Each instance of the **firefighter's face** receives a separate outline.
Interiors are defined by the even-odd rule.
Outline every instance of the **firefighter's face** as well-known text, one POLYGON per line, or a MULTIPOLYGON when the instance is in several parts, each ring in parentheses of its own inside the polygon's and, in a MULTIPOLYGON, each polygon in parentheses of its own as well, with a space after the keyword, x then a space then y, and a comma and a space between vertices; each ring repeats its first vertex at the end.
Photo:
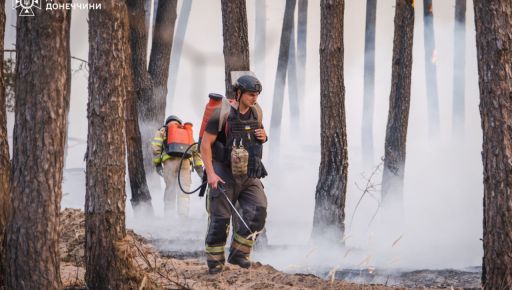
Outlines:
POLYGON ((241 95, 240 99, 240 103, 241 103, 245 106, 250 107, 255 105, 257 101, 259 94, 258 92, 245 92, 241 95))

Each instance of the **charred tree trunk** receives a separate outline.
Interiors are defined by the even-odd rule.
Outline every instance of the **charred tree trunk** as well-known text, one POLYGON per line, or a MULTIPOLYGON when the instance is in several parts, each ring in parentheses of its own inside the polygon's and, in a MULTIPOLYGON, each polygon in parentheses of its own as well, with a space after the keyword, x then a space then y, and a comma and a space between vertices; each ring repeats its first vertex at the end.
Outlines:
MULTIPOLYGON (((139 110, 139 119, 142 121, 148 119, 151 114, 149 107, 153 97, 153 85, 151 81, 151 78, 147 70, 147 59, 146 54, 147 50, 148 36, 144 20, 145 13, 144 10, 144 0, 128 0, 127 2, 130 25, 130 42, 132 57, 132 64, 134 88, 137 95, 139 110)), ((146 153, 151 137, 144 136, 147 138, 143 138, 143 151, 146 153)), ((147 166, 147 158, 151 159, 151 154, 147 157, 145 153, 144 157, 144 165, 147 166)), ((155 128, 142 128, 141 133, 152 130, 155 128)), ((147 173, 151 172, 152 168, 148 168, 151 170, 146 170, 147 173)), ((140 125, 144 127, 144 123, 140 125)))
POLYGON ((152 216, 154 214, 151 201, 151 197, 148 186, 144 169, 141 135, 138 121, 137 96, 134 90, 132 62, 131 61, 132 54, 131 53, 129 38, 130 37, 128 29, 125 32, 128 43, 125 52, 125 59, 127 60, 124 73, 124 77, 126 90, 125 116, 126 136, 126 142, 128 169, 131 192, 131 197, 130 201, 136 215, 148 215, 152 216))
POLYGON ((179 67, 181 59, 185 36, 192 5, 193 0, 189 0, 187 1, 183 1, 182 5, 177 22, 175 35, 174 38, 170 61, 169 90, 170 88, 169 97, 169 102, 171 105, 175 97, 175 96, 179 67))
POLYGON ((170 59, 174 33, 174 28, 177 16, 177 0, 164 0, 162 1, 157 1, 157 7, 148 72, 150 76, 152 87, 152 93, 150 102, 146 104, 139 102, 139 119, 142 123, 141 137, 147 143, 143 143, 143 148, 146 172, 150 172, 154 183, 160 184, 160 177, 154 172, 154 165, 152 161, 152 151, 149 145, 154 135, 154 132, 161 127, 165 119, 165 111, 167 103, 167 85, 169 73, 170 59))
POLYGON ((138 119, 141 136, 141 140, 144 164, 144 169, 147 177, 151 184, 160 184, 158 175, 155 173, 152 162, 152 153, 149 145, 151 140, 153 131, 158 127, 152 128, 148 120, 152 114, 153 90, 153 86, 151 78, 147 68, 147 48, 148 38, 147 29, 143 20, 145 15, 144 6, 144 0, 127 0, 127 4, 129 16, 130 34, 130 42, 132 58, 132 66, 134 85, 134 89, 137 96, 138 119))
POLYGON ((300 132, 300 126, 299 122, 300 118, 299 99, 298 85, 297 80, 297 65, 295 39, 294 35, 296 31, 292 25, 292 31, 290 39, 289 51, 288 66, 287 74, 288 80, 288 92, 289 98, 290 120, 291 118, 290 127, 290 132, 300 132))
POLYGON ((225 74, 226 96, 229 98, 234 98, 232 86, 231 73, 233 71, 246 71, 250 70, 249 48, 248 39, 246 4, 245 0, 221 0, 222 13, 223 33, 224 46, 223 44, 223 51, 225 62, 225 74))
MULTIPOLYGON (((149 54, 152 48, 152 43, 154 35, 154 29, 155 19, 157 12, 158 4, 158 0, 150 0, 149 3, 149 26, 147 20, 146 23, 146 28, 145 30, 147 34, 146 53, 146 59, 150 59, 150 54, 149 54)), ((145 9, 147 9, 148 4, 145 4, 145 9)), ((147 63, 146 66, 148 65, 147 63)))
POLYGON ((403 199, 403 188, 404 170, 406 154, 406 142, 410 101, 413 38, 414 20, 414 0, 397 0, 394 23, 395 27, 393 48, 392 69, 392 80, 385 143, 384 170, 382 181, 382 201, 385 208, 394 201, 401 207, 403 199))
POLYGON ((145 21, 145 31, 146 35, 149 35, 149 27, 153 26, 152 25, 153 19, 153 10, 154 0, 144 0, 145 21))
POLYGON ((484 216, 483 241, 484 251, 482 280, 484 289, 510 289, 512 285, 512 226, 510 222, 512 218, 512 100, 512 49, 512 2, 495 0, 491 1, 474 0, 479 80, 481 122, 483 131, 483 146, 482 155, 484 171, 484 216))
POLYGON ((254 54, 253 62, 254 64, 256 73, 262 81, 265 79, 265 75, 266 67, 265 69, 266 43, 266 0, 259 0, 255 2, 255 31, 254 54))
POLYGON ((456 0, 455 5, 454 45, 454 67, 453 90, 453 112, 452 116, 453 120, 452 130, 455 136, 464 136, 465 110, 465 58, 466 52, 465 54, 466 14, 466 0, 456 0))
POLYGON ((373 135, 373 124, 375 89, 375 40, 376 18, 376 12, 377 0, 367 0, 366 13, 364 60, 364 88, 363 105, 362 128, 362 145, 363 163, 366 169, 373 167, 374 158, 373 135))
POLYGON ((313 237, 323 237, 338 242, 342 239, 345 227, 344 223, 345 215, 344 211, 346 192, 348 166, 345 111, 345 94, 343 68, 343 55, 344 51, 343 40, 343 26, 344 0, 321 0, 321 7, 320 72, 321 84, 321 159, 318 183, 316 189, 313 228, 313 237))
MULTIPOLYGON (((44 10, 34 9, 35 17, 18 17, 17 24, 16 55, 16 87, 15 122, 13 144, 12 193, 12 212, 6 235, 7 263, 6 289, 61 289, 59 242, 59 220, 64 160, 64 148, 67 135, 67 115, 69 108, 70 86, 70 56, 69 33, 71 11, 63 9, 53 10, 44 10)), ((47 4, 43 0, 42 7, 47 4)), ((58 1, 63 4, 68 1, 58 1)))
POLYGON ((151 109, 152 114, 145 115, 146 119, 155 125, 150 132, 151 133, 161 125, 165 119, 166 98, 168 89, 167 84, 169 73, 170 59, 174 33, 174 28, 177 16, 177 0, 166 0, 164 1, 158 1, 158 8, 155 23, 155 27, 149 64, 149 73, 153 82, 153 102, 151 102, 154 107, 151 109))
POLYGON ((279 156, 280 137, 284 96, 284 92, 289 55, 289 49, 293 26, 294 20, 294 13, 296 4, 296 0, 286 0, 285 10, 283 20, 283 24, 281 34, 280 46, 278 59, 278 63, 274 87, 273 103, 271 117, 270 139, 272 144, 271 156, 271 160, 277 160, 275 157, 279 156))
POLYGON ((127 90, 124 85, 128 59, 125 58, 129 43, 127 38, 128 18, 125 2, 121 0, 101 1, 103 9, 89 10, 89 39, 95 39, 89 45, 89 85, 87 154, 86 159, 85 244, 86 270, 85 280, 89 289, 137 289, 141 278, 135 270, 132 263, 121 248, 126 235, 125 220, 125 146, 118 146, 125 143, 125 123, 124 118, 127 90))
POLYGON ((297 35, 297 78, 298 88, 299 110, 304 112, 304 106, 303 106, 305 94, 306 86, 305 69, 306 65, 307 47, 307 20, 308 0, 299 0, 298 5, 297 35))
MULTIPOLYGON (((10 202, 11 190, 10 183, 11 169, 9 153, 9 149, 7 129, 6 102, 3 68, 3 61, 0 62, 0 289, 5 285, 6 262, 4 244, 4 238, 10 211, 10 202)), ((5 0, 0 0, 0 47, 4 47, 5 24, 6 20, 5 9, 5 0)), ((3 49, 0 52, 0 60, 4 60, 4 54, 3 49)))
MULTIPOLYGON (((128 0, 127 4, 129 11, 129 23, 130 27, 129 34, 131 62, 130 66, 133 94, 129 92, 126 105, 126 143, 128 152, 128 166, 132 196, 130 200, 136 214, 146 209, 151 210, 151 197, 146 177, 150 177, 153 169, 151 163, 147 162, 147 158, 151 158, 151 154, 148 143, 151 137, 148 136, 152 130, 143 124, 140 111, 150 106, 147 103, 152 101, 153 87, 147 68, 147 62, 146 51, 148 39, 148 30, 145 25, 145 21, 151 22, 152 16, 148 17, 149 21, 144 17, 149 13, 143 9, 145 4, 151 9, 152 3, 142 0, 128 0), (137 208, 140 204, 141 208, 137 208)), ((148 14, 152 15, 152 11, 148 14)))
POLYGON ((160 128, 165 118, 165 111, 169 65, 176 15, 176 8, 177 0, 159 1, 155 23, 154 34, 149 66, 147 70, 147 47, 148 37, 145 26, 144 17, 144 0, 127 0, 129 12, 130 26, 130 41, 132 53, 132 60, 135 92, 136 91, 138 104, 139 123, 141 134, 145 171, 152 184, 159 184, 159 177, 155 174, 152 162, 152 153, 149 144, 153 136, 154 131, 160 128))
POLYGON ((426 86, 428 108, 429 134, 432 138, 439 134, 439 106, 437 82, 436 58, 435 39, 433 20, 433 15, 432 0, 423 0, 424 30, 425 64, 426 86))

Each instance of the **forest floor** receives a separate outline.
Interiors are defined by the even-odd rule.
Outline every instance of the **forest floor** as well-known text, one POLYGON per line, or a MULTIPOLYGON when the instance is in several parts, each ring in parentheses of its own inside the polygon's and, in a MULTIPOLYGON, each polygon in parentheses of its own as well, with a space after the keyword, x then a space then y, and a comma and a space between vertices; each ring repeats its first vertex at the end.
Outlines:
MULTIPOLYGON (((350 283, 333 279, 326 280, 310 274, 289 274, 279 271, 268 265, 263 265, 257 262, 249 269, 245 269, 232 265, 227 265, 222 273, 215 275, 209 275, 203 258, 193 258, 176 255, 164 256, 147 240, 129 230, 127 241, 135 262, 142 271, 148 284, 156 285, 157 289, 376 289, 380 290, 389 289, 412 289, 414 288, 387 287, 382 285, 360 284, 350 283)), ((84 280, 85 270, 84 244, 85 238, 85 224, 83 211, 79 209, 65 209, 61 214, 60 252, 61 256, 61 275, 65 289, 86 289, 84 280)), ((457 289, 443 284, 445 289, 457 289)), ((421 289, 443 289, 443 288, 431 288, 421 287, 421 289)), ((429 273, 417 273, 416 275, 429 275, 429 273)))

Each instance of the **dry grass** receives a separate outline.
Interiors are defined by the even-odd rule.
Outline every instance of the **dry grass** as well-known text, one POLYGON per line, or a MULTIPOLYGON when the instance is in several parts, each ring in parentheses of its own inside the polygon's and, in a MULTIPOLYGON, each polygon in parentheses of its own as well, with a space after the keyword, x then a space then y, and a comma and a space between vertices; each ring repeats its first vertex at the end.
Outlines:
MULTIPOLYGON (((402 289, 406 288, 387 287, 378 285, 367 285, 353 284, 335 280, 336 268, 332 269, 328 280, 323 280, 316 276, 308 274, 288 274, 278 271, 271 266, 254 263, 250 269, 243 269, 237 266, 226 265, 224 271, 216 275, 209 275, 204 261, 196 259, 179 260, 160 256, 157 250, 143 238, 132 231, 128 231, 127 237, 117 244, 118 255, 133 269, 138 269, 137 274, 128 275, 131 280, 138 281, 138 290, 147 289, 358 289, 379 290, 402 289)), ((61 275, 65 289, 86 289, 84 278, 85 273, 84 246, 84 215, 81 210, 73 209, 66 209, 61 214, 61 239, 60 243, 61 257, 61 275)))

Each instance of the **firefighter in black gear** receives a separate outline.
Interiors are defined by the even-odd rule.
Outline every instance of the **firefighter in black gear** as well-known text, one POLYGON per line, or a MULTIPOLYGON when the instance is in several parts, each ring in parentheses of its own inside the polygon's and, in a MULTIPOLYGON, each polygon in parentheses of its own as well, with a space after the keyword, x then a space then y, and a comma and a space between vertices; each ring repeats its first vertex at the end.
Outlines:
POLYGON ((214 111, 206 126, 200 149, 205 167, 210 191, 207 198, 207 209, 209 213, 209 221, 206 239, 206 249, 207 263, 210 274, 216 274, 222 270, 225 260, 224 249, 229 231, 230 219, 234 214, 227 198, 234 204, 238 203, 241 214, 245 224, 236 217, 232 220, 236 223, 228 258, 229 263, 238 265, 243 268, 249 268, 251 264, 249 256, 257 234, 264 228, 267 211, 267 199, 260 179, 268 174, 261 162, 262 152, 262 144, 268 140, 266 132, 261 123, 261 108, 256 103, 262 88, 261 83, 254 77, 247 74, 238 78, 234 86, 236 98, 226 116, 221 116, 221 109, 214 111), (234 164, 234 159, 240 150, 246 150, 248 164, 234 164))

